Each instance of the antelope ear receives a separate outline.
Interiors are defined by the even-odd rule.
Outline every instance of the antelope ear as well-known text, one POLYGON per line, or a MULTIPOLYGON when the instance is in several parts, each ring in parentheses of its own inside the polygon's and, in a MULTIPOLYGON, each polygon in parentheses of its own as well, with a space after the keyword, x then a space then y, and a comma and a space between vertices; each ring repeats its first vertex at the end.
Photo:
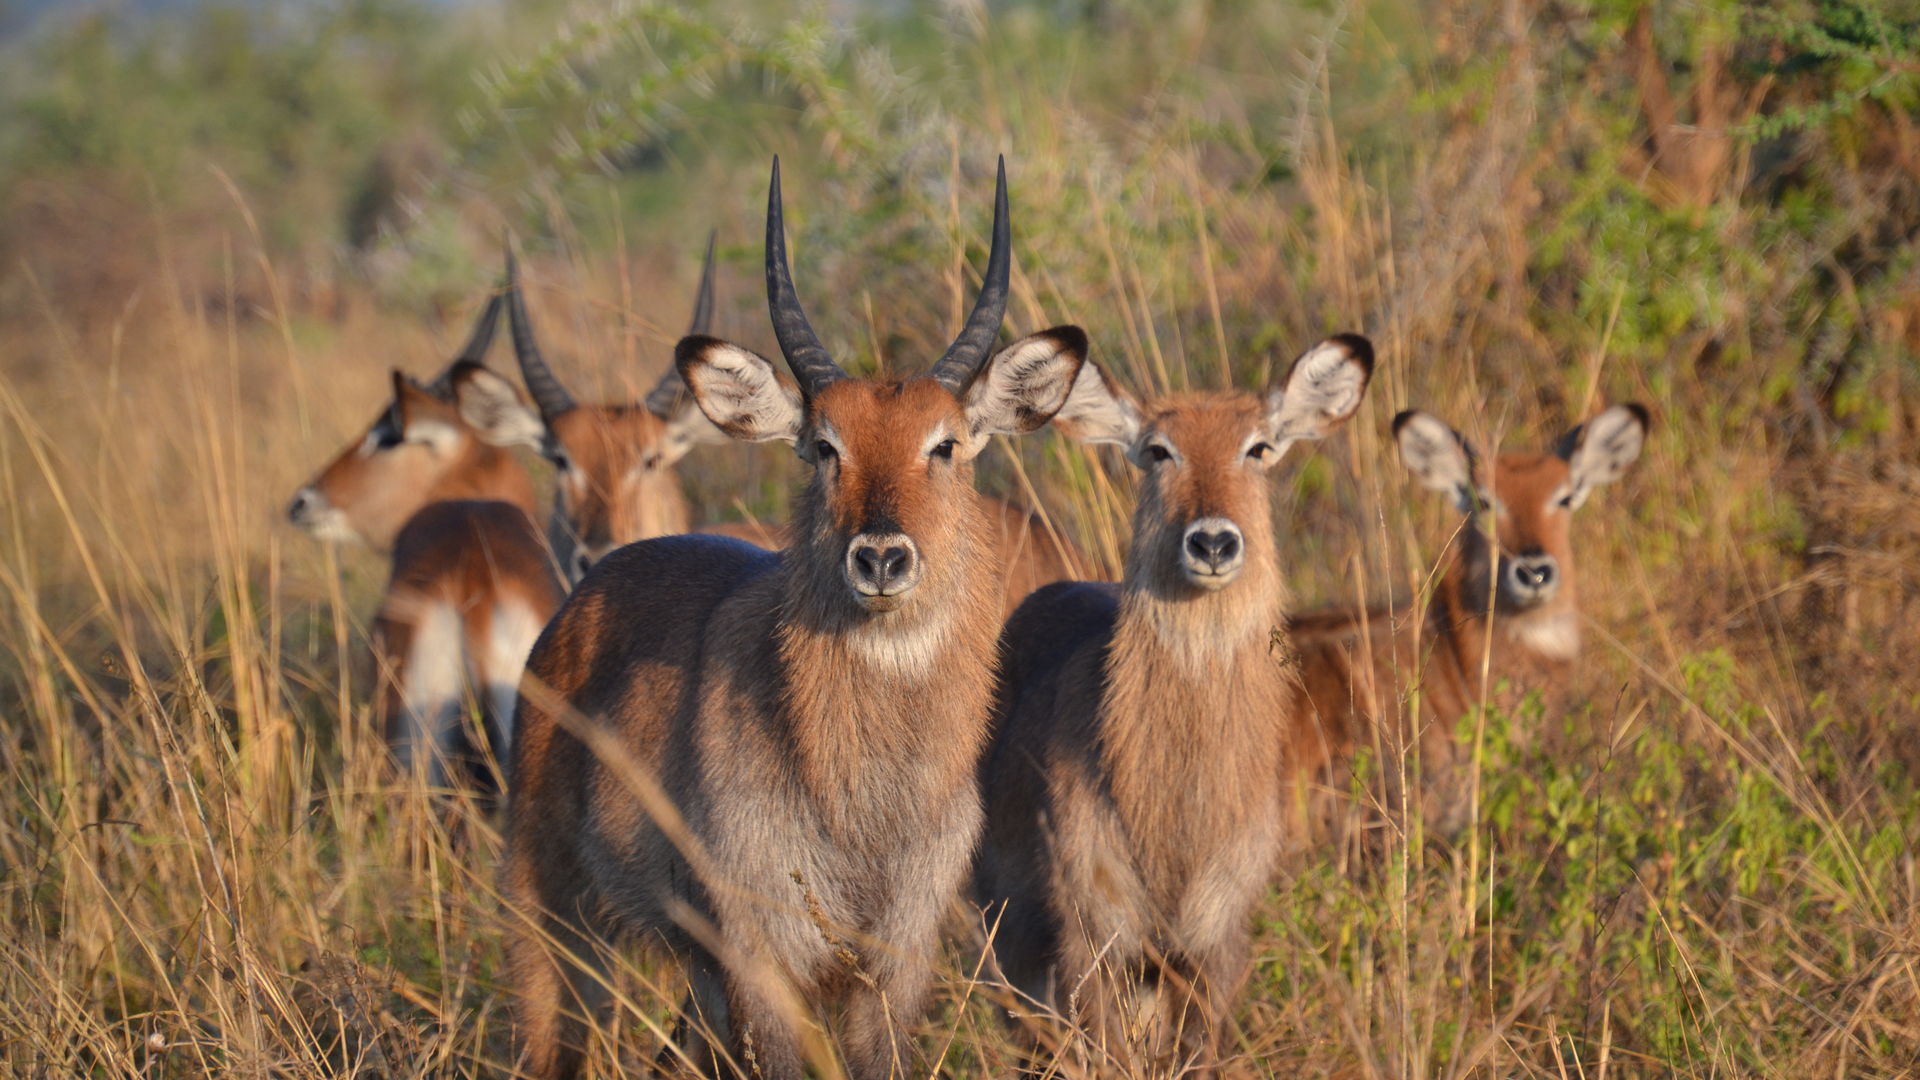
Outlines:
POLYGON ((1355 334, 1343 334, 1329 338, 1306 351, 1294 361, 1282 383, 1267 393, 1268 422, 1277 450, 1283 454, 1288 443, 1302 439, 1318 439, 1339 427, 1357 411, 1370 381, 1375 356, 1369 339, 1355 334))
POLYGON ((680 341, 675 350, 675 366, 702 414, 726 436, 743 441, 797 441, 807 414, 803 397, 796 385, 779 378, 772 364, 754 352, 708 336, 692 334, 680 341))
POLYGON ((456 405, 461 418, 484 443, 503 447, 521 445, 540 448, 547 430, 543 423, 508 380, 479 364, 464 361, 455 365, 450 373, 456 405))
POLYGON ((1070 438, 1083 443, 1117 445, 1128 449, 1136 442, 1144 425, 1142 413, 1134 398, 1117 384, 1098 364, 1090 361, 1083 365, 1075 379, 1066 402, 1054 416, 1054 424, 1070 438))
POLYGON ((1059 326, 1022 338, 991 357, 963 395, 963 408, 969 424, 972 448, 976 450, 988 435, 1029 433, 1051 420, 1067 401, 1076 376, 1084 367, 1088 350, 1087 334, 1076 326, 1059 326))
POLYGON ((1416 410, 1406 410, 1395 416, 1392 428, 1404 465, 1412 476, 1425 487, 1448 495, 1462 512, 1469 513, 1476 509, 1477 501, 1472 482, 1473 452, 1470 445, 1446 423, 1430 414, 1416 410))
POLYGON ((1578 509, 1594 488, 1618 480, 1640 455, 1650 423, 1649 412, 1636 402, 1610 407, 1562 437, 1554 451, 1569 464, 1568 509, 1578 509))
POLYGON ((393 374, 394 397, 386 422, 404 442, 425 446, 442 455, 455 451, 464 435, 463 426, 451 406, 420 386, 415 380, 396 370, 393 374))

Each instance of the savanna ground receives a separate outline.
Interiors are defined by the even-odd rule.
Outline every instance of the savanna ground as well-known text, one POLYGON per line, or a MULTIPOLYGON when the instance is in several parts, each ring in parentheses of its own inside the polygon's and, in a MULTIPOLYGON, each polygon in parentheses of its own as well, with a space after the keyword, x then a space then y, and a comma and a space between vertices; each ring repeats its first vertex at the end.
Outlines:
MULTIPOLYGON (((1574 521, 1587 642, 1575 706, 1470 717, 1479 768, 1475 825, 1457 838, 1423 838, 1403 819, 1367 844, 1302 852, 1263 904, 1234 1067, 1249 1076, 1852 1077, 1920 1074, 1920 888, 1915 868, 1920 722, 1920 9, 1903 0, 1578 0, 838 5, 797 15, 770 3, 415 6, 367 0, 286 8, 188 7, 154 18, 61 16, 5 43, 0 76, 0 852, 0 1061, 12 1076, 500 1076, 509 1072, 510 1021, 500 962, 496 823, 474 806, 440 807, 389 778, 370 722, 365 627, 385 571, 374 553, 325 550, 281 523, 290 490, 376 414, 390 369, 437 371, 496 272, 502 233, 518 235, 550 354, 583 397, 643 393, 684 323, 703 234, 720 229, 723 333, 769 349, 758 275, 766 161, 783 154, 797 276, 826 342, 855 365, 923 366, 950 336, 982 265, 994 152, 1010 158, 1017 259, 1011 329, 1080 322, 1102 360, 1136 388, 1253 384, 1324 332, 1363 329, 1381 350, 1371 395, 1350 428, 1282 472, 1283 551, 1301 607, 1419 594, 1455 514, 1402 477, 1385 425, 1401 407, 1429 408, 1484 445, 1536 448, 1607 401, 1642 400, 1656 417, 1645 458, 1574 521)), ((1129 467, 1041 434, 989 452, 982 486, 1036 502, 1111 573, 1127 540, 1129 467)), ((1015 1060, 965 942, 956 942, 920 1045, 952 1075, 1004 1075, 1015 1060)), ((777 515, 797 467, 777 448, 700 450, 681 468, 706 519, 777 515)), ((651 1055, 678 993, 672 972, 633 964, 595 1060, 602 1076, 651 1055)))

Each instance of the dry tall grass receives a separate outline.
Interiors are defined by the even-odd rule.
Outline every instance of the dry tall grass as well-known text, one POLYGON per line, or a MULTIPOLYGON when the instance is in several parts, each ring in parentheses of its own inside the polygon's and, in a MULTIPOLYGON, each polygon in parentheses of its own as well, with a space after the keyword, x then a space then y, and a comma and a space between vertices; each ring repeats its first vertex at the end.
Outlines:
MULTIPOLYGON (((1408 138, 1394 175, 1362 175, 1331 109, 1301 108, 1291 183, 1260 184, 1255 119, 1217 95, 1115 121, 1030 87, 978 43, 979 83, 996 108, 884 136, 915 148, 898 186, 877 181, 838 117, 767 135, 751 159, 695 167, 702 219, 655 242, 647 222, 625 222, 627 251, 546 256, 528 269, 549 350, 582 397, 643 392, 684 318, 694 231, 717 219, 727 246, 724 332, 763 343, 753 230, 766 148, 817 161, 788 184, 804 289, 830 345, 911 365, 943 343, 972 272, 958 253, 983 227, 967 211, 995 144, 1010 152, 1018 257, 1012 327, 1084 323, 1102 360, 1142 387, 1249 381, 1326 329, 1365 329, 1382 356, 1368 402, 1347 431, 1285 471, 1281 537, 1302 605, 1418 594, 1453 514, 1403 480, 1384 428, 1395 410, 1414 405, 1448 417, 1482 445, 1539 445, 1604 402, 1637 398, 1655 409, 1656 430, 1638 470, 1581 511, 1574 528, 1588 638, 1576 710, 1494 712, 1475 721, 1480 814, 1470 833, 1444 843, 1389 828, 1367 843, 1302 851, 1260 912, 1259 965, 1242 1007, 1236 1070, 1256 1076, 1891 1076, 1920 1073, 1920 906, 1914 859, 1920 507, 1910 423, 1873 440, 1803 437, 1754 377, 1799 347, 1756 310, 1662 345, 1613 348, 1613 316, 1659 282, 1627 282, 1587 325, 1542 298, 1526 271, 1542 223, 1540 159, 1571 152, 1583 119, 1543 116, 1538 60, 1521 55, 1476 122, 1408 138), (1226 134, 1199 140, 1186 124, 1204 115, 1226 134)), ((510 1072, 508 998, 500 982, 496 823, 474 804, 429 797, 389 777, 369 717, 365 627, 384 569, 370 553, 323 551, 279 522, 286 495, 376 411, 390 365, 422 373, 450 353, 465 311, 436 324, 353 294, 322 316, 257 231, 237 187, 222 221, 181 239, 163 210, 131 257, 145 270, 114 317, 43 286, 31 255, 9 271, 29 298, 0 344, 1 811, 0 1063, 19 1076, 496 1076, 510 1072)), ((1046 436, 991 453, 985 484, 1038 503, 1110 572, 1126 546, 1128 467, 1046 436)), ((958 1075, 1005 1075, 1016 1059, 963 937, 947 957, 940 1008, 922 1032, 927 1059, 958 1075)), ((700 451, 682 469, 706 518, 775 513, 796 469, 775 449, 700 451)), ((594 1064, 601 1076, 652 1057, 680 995, 671 972, 629 962, 594 1064)), ((1893 349, 1914 347, 1897 295, 1879 312, 1893 349)), ((1898 367, 1881 386, 1897 418, 1920 411, 1898 367)), ((1174 25, 1170 50, 1228 32, 1174 25)), ((1309 66, 1302 101, 1332 92, 1323 68, 1309 66)), ((1372 822, 1363 775, 1354 779, 1354 820, 1372 822)))

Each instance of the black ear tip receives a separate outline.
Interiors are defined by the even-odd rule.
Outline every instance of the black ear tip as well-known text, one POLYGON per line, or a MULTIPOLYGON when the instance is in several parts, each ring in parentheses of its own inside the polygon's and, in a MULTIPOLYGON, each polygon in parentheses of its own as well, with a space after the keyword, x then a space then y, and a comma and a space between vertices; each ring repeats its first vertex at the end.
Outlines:
POLYGON ((722 343, 718 339, 706 334, 690 334, 677 341, 674 351, 674 359, 676 367, 682 367, 688 362, 696 358, 708 348, 722 343))
POLYGON ((1371 341, 1362 334, 1348 332, 1335 335, 1329 340, 1346 349, 1370 377, 1375 363, 1375 352, 1371 341))
POLYGON ((1637 402, 1628 402, 1623 405, 1638 421, 1643 430, 1651 430, 1651 415, 1649 410, 1643 405, 1637 402))
POLYGON ((1391 423, 1391 430, 1394 436, 1398 437, 1403 427, 1419 415, 1419 410, 1408 409, 1401 411, 1394 416, 1391 423))
POLYGON ((1042 335, 1053 338, 1065 351, 1072 351, 1084 357, 1088 354, 1090 346, 1089 337, 1083 328, 1069 323, 1043 330, 1042 335))

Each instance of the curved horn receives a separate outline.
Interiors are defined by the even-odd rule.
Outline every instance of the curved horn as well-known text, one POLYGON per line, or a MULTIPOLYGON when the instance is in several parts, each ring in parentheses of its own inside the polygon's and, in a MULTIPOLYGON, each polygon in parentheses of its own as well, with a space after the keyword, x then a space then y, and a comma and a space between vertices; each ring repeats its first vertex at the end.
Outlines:
POLYGON ((503 302, 502 295, 496 290, 476 319, 467 341, 449 364, 427 387, 430 392, 443 397, 452 393, 452 374, 463 364, 482 364, 494 337, 503 302))
POLYGON ((548 422, 575 407, 575 401, 548 366, 541 354, 534 335, 517 278, 517 262, 510 246, 507 252, 507 281, 506 292, 513 344, 524 382, 538 409, 543 421, 548 422))
POLYGON ((930 371, 930 376, 957 396, 964 392, 987 359, 996 341, 1008 302, 1010 271, 1010 227, 1005 167, 1003 155, 999 160, 995 202, 995 212, 989 261, 975 306, 954 342, 930 371))
POLYGON ((494 337, 503 302, 502 294, 496 289, 491 295, 487 304, 477 319, 466 343, 455 358, 455 363, 483 363, 494 337))
POLYGON ((718 229, 710 231, 704 259, 702 275, 690 326, 687 335, 709 335, 714 305, 713 275, 714 271, 715 245, 718 229))
POLYGON ((811 397, 826 386, 848 376, 834 362, 814 332, 797 298, 791 278, 785 246, 779 160, 776 155, 773 163, 769 195, 765 245, 766 281, 770 316, 777 341, 804 394, 811 397))

